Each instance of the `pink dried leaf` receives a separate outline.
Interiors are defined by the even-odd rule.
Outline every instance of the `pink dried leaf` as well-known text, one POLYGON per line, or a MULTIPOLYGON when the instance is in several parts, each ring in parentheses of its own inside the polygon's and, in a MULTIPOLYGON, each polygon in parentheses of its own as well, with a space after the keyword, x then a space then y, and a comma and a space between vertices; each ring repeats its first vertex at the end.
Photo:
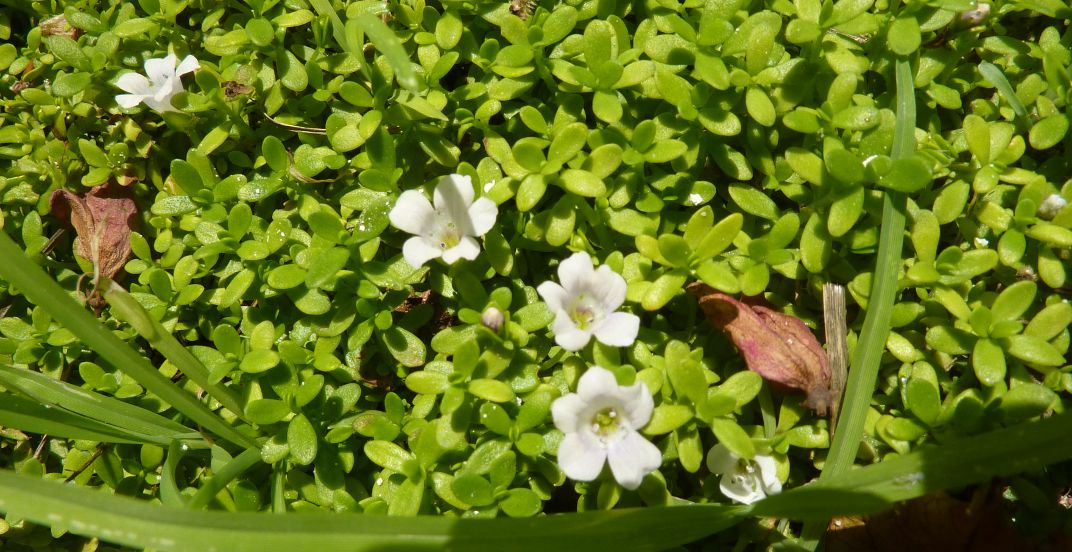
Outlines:
POLYGON ((698 297, 700 306, 711 324, 727 333, 744 358, 748 368, 764 378, 806 392, 805 405, 824 415, 832 401, 830 372, 825 352, 808 327, 798 318, 760 306, 748 305, 701 283, 689 285, 689 291, 698 297))
POLYGON ((79 195, 63 190, 56 190, 49 199, 53 215, 62 220, 69 221, 75 229, 77 236, 74 242, 75 253, 93 263, 97 279, 104 277, 111 279, 121 270, 131 255, 130 235, 137 211, 137 207, 127 189, 111 183, 107 183, 93 188, 87 194, 79 195))

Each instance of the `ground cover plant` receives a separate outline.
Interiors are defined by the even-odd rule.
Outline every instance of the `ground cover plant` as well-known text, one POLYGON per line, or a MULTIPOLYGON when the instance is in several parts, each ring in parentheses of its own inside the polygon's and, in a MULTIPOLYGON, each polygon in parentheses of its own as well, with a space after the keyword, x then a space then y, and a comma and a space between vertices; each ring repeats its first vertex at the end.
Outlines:
POLYGON ((345 1, 344 0, 8 1, 0 15, 0 508, 0 547, 20 550, 144 548, 164 550, 364 549, 631 549, 814 548, 844 524, 863 524, 902 501, 927 496, 933 506, 975 497, 1020 546, 1053 546, 1070 527, 1072 435, 1068 269, 1072 245, 1071 8, 1061 1, 687 0, 345 1))

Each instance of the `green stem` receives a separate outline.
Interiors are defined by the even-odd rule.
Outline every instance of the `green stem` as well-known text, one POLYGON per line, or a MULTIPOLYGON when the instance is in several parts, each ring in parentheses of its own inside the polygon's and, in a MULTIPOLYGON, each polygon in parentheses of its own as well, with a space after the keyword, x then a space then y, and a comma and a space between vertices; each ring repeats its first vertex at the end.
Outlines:
POLYGON ((119 319, 131 325, 155 349, 161 353, 180 371, 226 408, 241 418, 245 417, 240 401, 231 390, 217 383, 210 382, 208 370, 169 332, 157 321, 151 317, 137 301, 117 284, 109 282, 104 293, 113 314, 119 319))
POLYGON ((17 288, 31 301, 41 307, 60 323, 81 339, 84 344, 114 366, 130 376, 146 389, 207 430, 243 448, 257 448, 253 439, 239 432, 193 396, 177 386, 155 368, 143 357, 105 328, 79 304, 43 270, 29 259, 6 233, 0 232, 0 276, 17 288))
MULTIPOLYGON (((882 221, 876 267, 865 318, 859 340, 854 350, 840 420, 820 478, 824 482, 848 471, 854 463, 864 431, 864 426, 876 382, 888 332, 890 316, 896 297, 898 276, 901 265, 906 216, 907 197, 904 193, 887 190, 884 197, 882 221)), ((914 133, 916 117, 914 84, 909 61, 901 57, 895 62, 897 118, 891 156, 895 160, 912 155, 915 147, 914 133)), ((813 548, 825 530, 826 523, 812 522, 805 525, 802 536, 805 546, 813 548)))
POLYGON ((212 477, 204 482, 188 503, 187 507, 195 510, 205 508, 218 493, 237 477, 261 461, 260 451, 256 449, 248 449, 229 462, 212 477))

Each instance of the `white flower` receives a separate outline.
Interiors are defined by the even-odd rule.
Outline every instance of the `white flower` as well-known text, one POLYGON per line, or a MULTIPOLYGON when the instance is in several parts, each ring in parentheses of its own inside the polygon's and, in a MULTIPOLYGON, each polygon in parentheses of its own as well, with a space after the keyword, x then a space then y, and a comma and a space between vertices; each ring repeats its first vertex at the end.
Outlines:
POLYGON ((1037 216, 1042 219, 1049 220, 1053 219, 1061 209, 1065 207, 1068 202, 1060 194, 1050 194, 1039 206, 1037 210, 1037 216))
POLYGON ((116 86, 128 93, 116 95, 116 101, 122 108, 131 108, 143 102, 152 109, 159 112, 177 111, 171 103, 173 97, 184 90, 180 77, 199 68, 199 64, 195 57, 188 55, 177 65, 177 57, 173 54, 169 54, 165 57, 148 59, 143 63, 147 77, 133 72, 126 73, 117 80, 116 86))
POLYGON ((593 481, 602 470, 605 461, 609 463, 614 478, 625 489, 634 490, 639 486, 644 476, 658 468, 663 460, 658 448, 639 434, 638 430, 647 424, 653 412, 653 399, 646 385, 640 382, 628 387, 620 386, 611 372, 599 366, 591 366, 580 379, 576 391, 555 400, 552 405, 552 413, 555 426, 566 435, 558 447, 558 463, 567 477, 580 481, 593 481))
POLYGON ((625 279, 605 265, 593 270, 592 260, 587 253, 580 252, 559 263, 558 272, 561 285, 548 281, 539 285, 537 291, 555 315, 552 327, 556 343, 566 350, 577 351, 584 347, 594 335, 598 341, 611 346, 627 346, 632 344, 637 336, 640 320, 636 315, 616 311, 625 300, 627 287, 625 279))
POLYGON ((707 465, 712 473, 721 474, 720 489, 724 495, 731 499, 744 504, 750 504, 768 496, 779 493, 781 489, 781 483, 778 478, 776 462, 771 456, 758 454, 751 461, 738 457, 722 444, 717 444, 711 449, 707 458, 707 465))
POLYGON ((420 190, 408 190, 402 193, 389 214, 390 223, 397 228, 415 235, 404 243, 403 255, 407 263, 414 267, 419 267, 433 258, 442 257, 445 263, 452 264, 460 258, 472 260, 479 256, 480 246, 475 237, 483 236, 494 225, 498 212, 496 204, 485 196, 474 201, 474 190, 470 176, 451 174, 441 178, 434 189, 434 207, 420 190))

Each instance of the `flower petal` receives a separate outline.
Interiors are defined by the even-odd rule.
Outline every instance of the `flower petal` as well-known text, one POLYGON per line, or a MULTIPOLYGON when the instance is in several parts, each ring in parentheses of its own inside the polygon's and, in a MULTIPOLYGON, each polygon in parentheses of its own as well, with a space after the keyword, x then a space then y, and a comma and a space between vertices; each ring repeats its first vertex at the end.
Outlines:
POLYGON ((558 463, 565 475, 571 479, 579 481, 591 481, 598 477, 606 460, 607 453, 597 440, 587 434, 571 432, 567 433, 559 445, 558 452, 558 463))
POLYGON ((169 54, 163 58, 151 58, 146 60, 144 64, 146 75, 151 83, 155 86, 161 86, 170 77, 174 77, 177 60, 177 57, 173 54, 169 54))
POLYGON ((577 387, 577 393, 581 399, 590 404, 601 403, 606 395, 618 395, 620 388, 613 373, 603 367, 596 365, 592 365, 579 379, 577 387))
POLYGON ((474 202, 468 209, 468 214, 470 221, 470 226, 474 236, 483 236, 493 227, 496 220, 498 211, 495 202, 490 199, 485 197, 481 197, 474 202))
POLYGON ((552 330, 557 344, 568 351, 577 351, 583 348, 590 341, 592 334, 590 331, 582 330, 578 328, 564 311, 559 311, 556 315, 554 322, 552 324, 552 330))
POLYGON ((175 71, 175 76, 180 76, 191 72, 201 67, 198 61, 193 55, 187 55, 178 65, 175 71))
POLYGON ((650 420, 653 413, 654 404, 653 398, 647 386, 642 381, 635 384, 621 389, 624 401, 622 406, 623 414, 629 427, 635 430, 643 428, 650 420))
POLYGON ((474 192, 470 176, 465 175, 451 174, 441 178, 434 189, 433 196, 433 203, 435 210, 440 216, 444 216, 456 225, 463 235, 477 235, 473 229, 469 214, 469 208, 473 203, 474 192))
POLYGON ((733 500, 745 504, 750 504, 759 500, 765 497, 764 493, 759 488, 751 474, 740 473, 732 471, 723 475, 720 481, 720 489, 724 495, 733 500))
POLYGON ((553 401, 551 407, 553 421, 556 428, 565 433, 577 432, 582 425, 591 422, 583 419, 589 409, 587 404, 577 393, 569 393, 558 398, 553 401))
POLYGON ((627 284, 622 276, 615 272, 608 265, 601 265, 593 272, 591 280, 592 284, 592 290, 599 299, 604 309, 608 312, 618 309, 625 301, 627 290, 627 284))
POLYGON ((419 235, 424 234, 434 222, 435 213, 431 203, 420 190, 407 190, 401 194, 389 214, 389 219, 392 225, 399 229, 412 234, 419 235))
POLYGON ((128 72, 120 76, 116 82, 116 86, 122 90, 132 95, 137 95, 141 96, 150 95, 153 93, 151 89, 149 80, 144 76, 140 74, 132 72, 128 72))
POLYGON ((439 257, 443 254, 442 250, 428 242, 424 237, 416 236, 407 240, 403 246, 403 256, 407 263, 414 268, 418 268, 428 261, 434 258, 439 257))
POLYGON ((737 462, 739 458, 730 451, 727 447, 720 443, 715 445, 709 452, 706 463, 708 468, 712 473, 721 474, 727 474, 735 471, 737 467, 737 462))
POLYGON ((135 94, 121 94, 116 96, 116 101, 119 106, 129 109, 134 107, 143 102, 144 96, 135 94))
POLYGON ((612 443, 608 448, 607 457, 612 473, 622 487, 629 490, 634 490, 639 487, 644 477, 659 467, 662 462, 661 454, 658 448, 635 431, 629 431, 623 438, 612 443))
POLYGON ((585 252, 577 252, 561 262, 558 267, 558 272, 560 284, 567 292, 572 295, 584 290, 585 284, 589 276, 593 271, 592 262, 590 256, 585 252))
POLYGON ((564 311, 568 296, 566 290, 558 284, 550 281, 546 281, 537 286, 537 292, 547 305, 549 309, 556 313, 564 311))
POLYGON ((606 345, 617 347, 625 347, 633 344, 638 334, 640 320, 638 316, 629 313, 617 312, 611 312, 594 331, 594 335, 598 340, 606 345))
POLYGON ((766 455, 756 455, 753 460, 758 467, 762 488, 766 495, 778 494, 782 490, 782 485, 777 475, 777 463, 773 457, 766 455))
POLYGON ((444 262, 448 264, 452 264, 460 258, 464 258, 468 260, 473 260, 477 258, 480 252, 480 245, 475 239, 469 236, 463 236, 457 245, 445 250, 442 254, 444 262))

